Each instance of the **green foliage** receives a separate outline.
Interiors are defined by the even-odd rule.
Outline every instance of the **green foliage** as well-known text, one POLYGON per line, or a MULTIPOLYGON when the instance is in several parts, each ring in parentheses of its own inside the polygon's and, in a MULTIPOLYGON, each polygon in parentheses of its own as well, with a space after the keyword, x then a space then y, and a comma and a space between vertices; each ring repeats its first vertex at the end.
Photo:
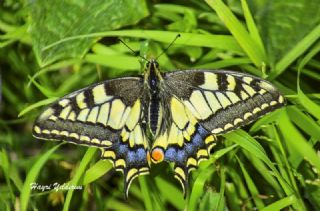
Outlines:
POLYGON ((167 1, 119 0, 43 1, 4 0, 0 6, 0 187, 0 210, 46 210, 50 209, 79 210, 95 209, 100 210, 271 210, 320 210, 320 186, 319 182, 320 162, 319 156, 320 124, 319 88, 320 74, 319 52, 320 48, 320 10, 318 0, 279 0, 275 1, 261 0, 213 0, 167 1), (114 172, 110 162, 99 160, 98 149, 36 140, 31 135, 32 124, 41 107, 66 94, 101 80, 141 73, 141 64, 128 48, 118 42, 118 38, 124 40, 132 49, 149 58, 160 54, 179 32, 182 36, 158 60, 163 70, 202 68, 211 69, 222 68, 248 72, 266 78, 278 87, 286 97, 288 103, 286 107, 264 117, 243 130, 239 130, 222 136, 213 151, 210 159, 201 163, 199 169, 193 172, 188 196, 184 200, 179 183, 174 178, 168 164, 153 165, 151 174, 133 181, 128 200, 124 200, 122 175, 114 172), (83 190, 53 189, 44 190, 31 189, 31 183, 49 185, 55 183, 71 185, 80 185, 83 190))
POLYGON ((81 57, 87 52, 90 47, 99 37, 86 37, 83 39, 75 39, 69 40, 70 37, 78 35, 85 35, 91 33, 103 31, 108 31, 128 25, 134 24, 149 14, 148 13, 144 0, 124 0, 120 1, 114 0, 109 1, 99 0, 92 1, 88 0, 68 1, 39 1, 33 2, 31 11, 30 35, 32 36, 34 52, 40 66, 45 66, 59 59, 68 58, 77 58, 81 57), (65 41, 64 45, 51 45, 52 43, 65 41), (46 34, 50 34, 50 36, 42 36, 46 34))

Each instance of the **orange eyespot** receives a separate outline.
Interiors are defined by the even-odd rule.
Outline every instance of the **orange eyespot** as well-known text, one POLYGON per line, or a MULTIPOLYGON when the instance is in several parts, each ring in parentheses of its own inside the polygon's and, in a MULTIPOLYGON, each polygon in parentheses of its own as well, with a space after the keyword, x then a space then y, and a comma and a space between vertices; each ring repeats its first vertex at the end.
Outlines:
POLYGON ((151 158, 154 163, 158 163, 163 161, 164 159, 164 154, 163 150, 159 148, 154 148, 156 149, 153 149, 151 154, 151 158))

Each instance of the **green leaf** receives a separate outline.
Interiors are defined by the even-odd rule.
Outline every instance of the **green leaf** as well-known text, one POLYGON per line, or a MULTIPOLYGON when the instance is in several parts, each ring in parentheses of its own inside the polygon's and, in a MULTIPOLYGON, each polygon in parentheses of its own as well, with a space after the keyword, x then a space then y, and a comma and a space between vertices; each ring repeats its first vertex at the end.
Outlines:
POLYGON ((212 190, 210 189, 205 192, 204 191, 204 196, 200 199, 199 206, 199 208, 195 210, 202 211, 206 211, 210 210, 219 211, 223 211, 227 210, 225 204, 225 200, 222 194, 218 193, 216 193, 212 190))
POLYGON ((41 169, 43 166, 47 161, 52 153, 60 147, 63 143, 60 144, 52 148, 48 151, 39 157, 36 162, 29 171, 23 185, 23 188, 22 188, 20 197, 21 201, 21 209, 22 211, 26 211, 28 207, 28 203, 30 199, 31 185, 34 181, 35 182, 41 169))
MULTIPOLYGON (((88 148, 88 149, 85 154, 81 161, 79 166, 75 174, 69 184, 77 186, 77 185, 81 184, 80 181, 81 177, 84 175, 85 171, 86 168, 90 161, 92 160, 97 149, 98 148, 88 148)), ((69 189, 71 190, 68 190, 63 208, 64 211, 68 211, 74 191, 74 189, 69 189)))
MULTIPOLYGON (((320 170, 320 160, 317 154, 310 144, 305 139, 302 135, 294 126, 290 121, 286 113, 287 112, 282 112, 282 113, 279 118, 279 127, 287 143, 291 147, 295 149, 295 151, 299 153, 299 154, 302 158, 306 158, 308 160, 316 167, 319 172, 320 170)), ((301 162, 297 163, 294 163, 294 168, 297 168, 300 163, 301 162)))
POLYGON ((283 196, 283 191, 281 191, 281 188, 275 177, 271 174, 267 174, 264 172, 269 172, 269 168, 267 166, 263 161, 259 159, 255 159, 255 156, 251 153, 249 151, 245 151, 244 153, 247 158, 250 162, 260 174, 266 181, 277 193, 280 197, 283 196))
POLYGON ((308 116, 305 114, 295 106, 289 106, 288 108, 287 106, 287 111, 291 121, 292 121, 302 130, 311 136, 312 136, 316 139, 320 140, 320 127, 314 119, 309 116, 308 116))
POLYGON ((246 169, 243 163, 236 157, 241 169, 247 185, 248 190, 250 191, 251 197, 252 197, 255 204, 258 209, 260 209, 265 206, 264 205, 263 201, 257 196, 259 196, 259 192, 258 189, 255 184, 253 180, 246 169))
POLYGON ((228 198, 227 204, 229 209, 235 211, 241 211, 240 206, 240 201, 238 193, 239 193, 239 188, 237 183, 227 182, 226 185, 225 190, 226 188, 226 193, 225 193, 227 200, 228 198), (229 200, 230 199, 232 200, 229 200))
POLYGON ((262 51, 264 56, 266 56, 266 54, 262 40, 261 35, 260 37, 259 31, 255 22, 250 11, 249 7, 247 3, 247 0, 241 0, 241 3, 245 19, 246 19, 246 24, 248 28, 249 33, 252 38, 259 46, 262 51))
POLYGON ((215 205, 214 210, 218 210, 222 211, 226 209, 224 194, 225 194, 226 179, 226 175, 225 170, 223 167, 220 172, 221 172, 220 180, 221 179, 219 194, 215 198, 214 207, 215 205))
POLYGON ((54 97, 53 98, 49 98, 41 101, 38 101, 38 102, 28 106, 21 111, 18 115, 18 117, 21 117, 32 110, 38 107, 45 105, 47 105, 54 102, 54 101, 58 99, 54 97))
POLYGON ((267 206, 260 210, 263 211, 270 211, 281 210, 289 206, 294 204, 295 202, 296 204, 296 198, 292 195, 293 196, 289 196, 281 199, 267 206))
POLYGON ((106 55, 100 54, 94 54, 88 53, 85 57, 85 61, 94 63, 95 64, 99 64, 105 66, 119 69, 134 70, 139 70, 140 67, 138 61, 136 57, 124 55, 116 55, 108 56, 108 59, 106 59, 106 55))
POLYGON ((248 58, 230 58, 232 59, 219 60, 219 61, 207 63, 195 66, 194 68, 201 69, 221 69, 232 66, 237 65, 246 64, 250 64, 251 62, 252 61, 248 58))
POLYGON ((179 186, 179 188, 178 188, 166 180, 159 177, 156 177, 155 180, 157 187, 158 187, 162 197, 176 207, 177 210, 183 210, 183 209, 185 205, 185 201, 184 201, 182 192, 179 186))
POLYGON ((10 180, 10 164, 7 152, 3 149, 1 149, 0 154, 0 169, 2 168, 6 183, 7 183, 8 188, 11 201, 13 203, 15 199, 15 196, 13 192, 12 186, 10 180))
POLYGON ((310 201, 314 208, 314 210, 320 210, 320 183, 319 179, 317 179, 313 181, 306 181, 306 188, 305 197, 310 201))
POLYGON ((113 168, 112 164, 108 161, 104 160, 100 160, 96 163, 90 168, 86 171, 84 175, 82 184, 85 185, 86 185, 96 180, 101 177, 113 168))
POLYGON ((300 41, 293 46, 292 47, 288 53, 282 57, 280 61, 276 63, 274 71, 271 72, 269 78, 271 80, 275 78, 283 72, 284 72, 286 68, 287 68, 300 56, 308 50, 309 50, 310 46, 316 42, 320 37, 320 24, 317 26, 300 41))
MULTIPOLYGON (((266 62, 266 57, 264 53, 264 50, 262 49, 260 44, 257 44, 255 40, 253 39, 245 28, 232 12, 221 0, 205 0, 209 5, 211 7, 214 9, 220 18, 225 24, 230 31, 234 36, 238 43, 246 53, 248 56, 257 67, 259 67, 264 63, 262 62, 266 62)), ((252 23, 250 26, 252 30, 252 23)))
POLYGON ((273 122, 277 120, 280 114, 284 108, 277 110, 270 113, 265 116, 254 123, 252 127, 250 128, 250 132, 256 132, 261 129, 262 126, 273 122))
POLYGON ((115 199, 117 198, 111 198, 111 199, 107 201, 107 209, 105 210, 111 210, 128 211, 137 211, 137 209, 132 207, 128 202, 124 202, 117 200, 115 199))
POLYGON ((234 132, 225 134, 224 137, 231 140, 242 147, 250 152, 254 152, 256 157, 264 161, 270 162, 265 151, 263 147, 253 138, 247 133, 245 131, 241 130, 237 130, 234 132))
POLYGON ((31 36, 33 40, 33 46, 39 65, 44 66, 63 58, 74 57, 78 58, 83 56, 89 48, 98 38, 86 37, 86 34, 117 29, 123 26, 134 24, 149 14, 144 0, 97 0, 93 1, 87 0, 68 1, 52 0, 39 0, 32 3, 31 22, 31 36), (70 40, 62 45, 58 45, 48 48, 50 44, 76 35, 84 35, 83 39, 70 40))
POLYGON ((233 142, 234 142, 249 152, 256 157, 262 160, 272 171, 274 175, 278 180, 282 187, 284 191, 287 195, 291 195, 293 193, 293 189, 284 179, 280 174, 278 170, 274 167, 274 165, 268 157, 263 147, 253 138, 242 130, 237 130, 233 132, 222 135, 225 137, 233 142))
MULTIPOLYGON (((173 39, 177 36, 177 32, 168 31, 150 30, 123 30, 119 31, 110 31, 95 33, 84 35, 75 35, 52 43, 45 48, 53 48, 53 47, 72 40, 76 40, 91 37, 91 38, 104 37, 109 37, 120 36, 141 38, 148 39, 152 39, 156 41, 167 43, 171 43, 173 39)), ((214 35, 210 34, 190 33, 178 33, 181 35, 180 38, 175 41, 175 45, 181 44, 182 45, 193 46, 208 47, 215 48, 232 51, 239 53, 243 53, 243 51, 239 45, 233 37, 229 35, 214 35)))
POLYGON ((213 168, 207 168, 203 170, 202 171, 197 177, 193 185, 192 192, 191 191, 188 207, 188 209, 192 210, 196 210, 199 198, 202 196, 204 189, 204 187, 205 183, 215 171, 215 169, 213 168))
POLYGON ((147 211, 152 211, 153 209, 152 199, 149 191, 148 190, 148 185, 145 177, 138 177, 139 182, 141 189, 141 191, 145 207, 147 211))
MULTIPOLYGON (((320 120, 320 106, 314 102, 307 96, 304 94, 300 87, 300 73, 302 68, 307 64, 309 60, 317 54, 320 50, 320 43, 318 43, 318 45, 309 52, 308 53, 301 61, 298 68, 297 88, 298 92, 298 97, 299 101, 306 109, 309 112, 315 117, 319 120, 320 120)), ((320 24, 319 26, 319 37, 320 35, 320 24)))
POLYGON ((65 68, 69 66, 71 66, 80 62, 80 59, 68 59, 70 60, 65 60, 58 62, 55 63, 47 66, 43 68, 36 72, 33 76, 29 78, 30 80, 27 86, 30 86, 32 82, 33 84, 35 80, 35 79, 39 77, 41 75, 45 73, 52 72, 58 72, 60 69, 65 68))
POLYGON ((41 85, 37 82, 30 76, 29 75, 30 82, 34 84, 45 96, 49 98, 50 97, 56 97, 56 92, 54 92, 50 90, 44 86, 41 85))
POLYGON ((257 14, 258 23, 260 27, 260 31, 266 47, 270 63, 275 64, 279 62, 276 67, 277 75, 281 72, 301 53, 309 46, 305 43, 298 46, 297 45, 307 34, 314 30, 317 24, 319 24, 320 18, 320 9, 318 0, 311 0, 306 3, 305 0, 279 0, 275 1, 265 1, 260 7, 260 13, 257 14), (296 51, 292 52, 295 47, 296 51))

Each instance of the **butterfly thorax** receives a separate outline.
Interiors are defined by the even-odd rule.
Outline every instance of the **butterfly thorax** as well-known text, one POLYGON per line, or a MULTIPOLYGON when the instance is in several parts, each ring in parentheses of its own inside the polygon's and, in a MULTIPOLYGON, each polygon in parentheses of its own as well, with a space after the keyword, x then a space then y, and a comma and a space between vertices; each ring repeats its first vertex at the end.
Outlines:
POLYGON ((146 121, 147 123, 147 127, 153 139, 158 136, 159 133, 161 128, 163 116, 163 106, 161 103, 161 84, 163 80, 159 69, 159 65, 155 60, 151 60, 147 63, 146 67, 144 79, 144 82, 147 89, 147 105, 148 103, 147 117, 146 121))

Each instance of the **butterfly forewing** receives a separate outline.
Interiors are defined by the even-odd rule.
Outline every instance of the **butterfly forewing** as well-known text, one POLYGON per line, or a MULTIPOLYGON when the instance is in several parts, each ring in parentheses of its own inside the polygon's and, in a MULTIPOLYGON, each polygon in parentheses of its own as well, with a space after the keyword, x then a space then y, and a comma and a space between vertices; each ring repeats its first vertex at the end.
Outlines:
POLYGON ((144 117, 143 108, 144 101, 143 94, 143 80, 138 77, 135 78, 131 77, 111 80, 85 88, 70 94, 60 99, 45 110, 38 118, 35 123, 33 130, 33 135, 38 138, 43 139, 63 140, 79 144, 99 147, 102 151, 102 158, 110 159, 113 163, 116 169, 124 172, 125 176, 125 191, 127 196, 127 191, 132 180, 140 174, 144 174, 149 172, 149 168, 147 158, 148 142, 141 124, 144 117))

